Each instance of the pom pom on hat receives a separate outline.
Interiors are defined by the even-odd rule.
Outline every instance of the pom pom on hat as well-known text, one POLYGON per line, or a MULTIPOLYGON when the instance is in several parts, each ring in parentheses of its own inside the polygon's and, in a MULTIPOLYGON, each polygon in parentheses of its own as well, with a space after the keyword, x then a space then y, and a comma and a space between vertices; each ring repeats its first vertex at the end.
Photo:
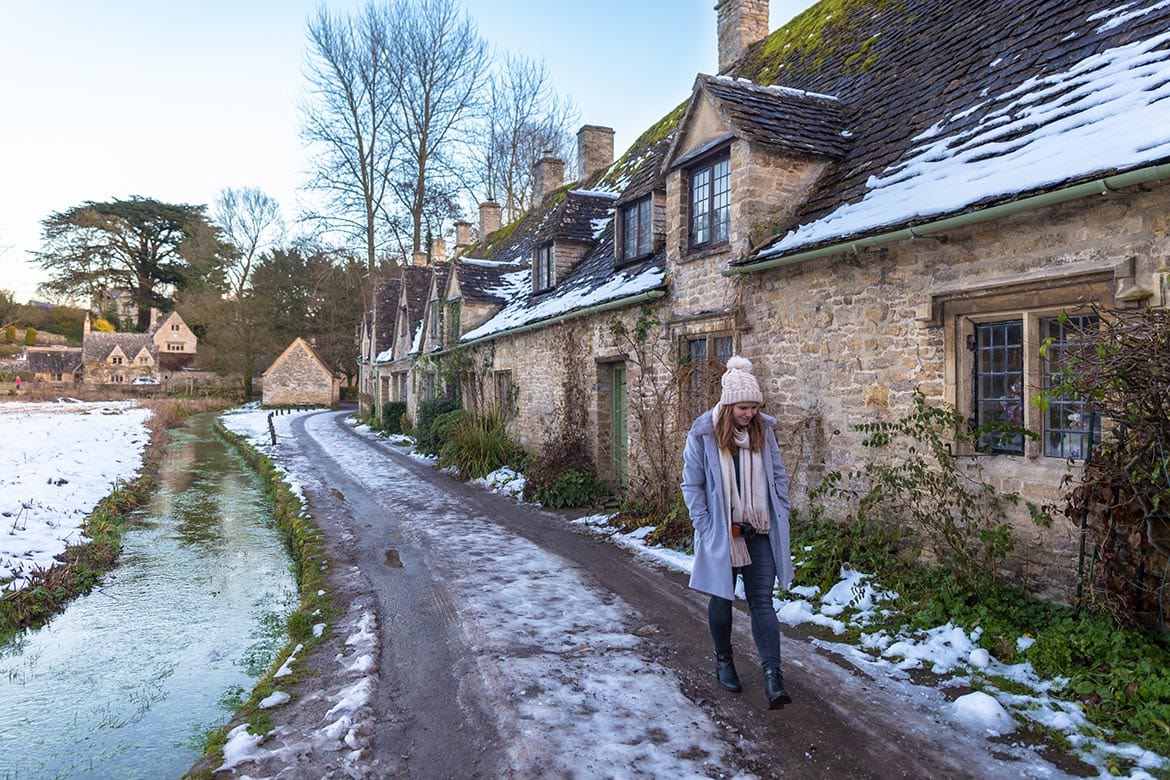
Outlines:
POLYGON ((726 364, 726 368, 728 371, 733 370, 741 370, 752 374, 753 366, 750 360, 741 356, 736 355, 729 358, 726 364))
POLYGON ((737 355, 727 359, 727 369, 721 378, 722 393, 719 402, 720 406, 729 406, 738 403, 750 403, 763 404, 763 396, 757 381, 752 372, 752 363, 746 358, 737 355))

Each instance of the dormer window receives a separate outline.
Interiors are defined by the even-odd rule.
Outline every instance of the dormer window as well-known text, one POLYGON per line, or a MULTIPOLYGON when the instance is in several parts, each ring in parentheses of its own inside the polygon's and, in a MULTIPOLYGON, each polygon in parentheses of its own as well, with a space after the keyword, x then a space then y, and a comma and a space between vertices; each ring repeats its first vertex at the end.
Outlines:
POLYGON ((554 272, 554 248, 552 244, 548 244, 536 249, 533 266, 534 282, 533 286, 534 292, 542 292, 551 289, 555 283, 554 272))
POLYGON ((650 254, 652 247, 652 198, 648 196, 621 208, 621 229, 622 243, 620 260, 631 261, 637 258, 650 254))
POLYGON ((689 248, 694 249, 704 248, 727 241, 729 236, 731 190, 730 185, 730 160, 725 155, 690 170, 690 207, 689 248))
POLYGON ((438 339, 440 334, 440 318, 439 303, 437 299, 433 299, 430 305, 430 337, 433 339, 438 339))

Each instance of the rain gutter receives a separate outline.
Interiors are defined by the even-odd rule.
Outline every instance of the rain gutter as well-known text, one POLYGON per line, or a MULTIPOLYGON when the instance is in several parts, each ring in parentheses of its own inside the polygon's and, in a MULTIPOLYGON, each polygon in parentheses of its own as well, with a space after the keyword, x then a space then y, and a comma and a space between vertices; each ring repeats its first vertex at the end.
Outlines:
POLYGON ((1127 187, 1170 180, 1170 164, 1161 164, 1095 180, 1011 202, 911 227, 837 243, 815 249, 745 265, 733 266, 721 272, 723 276, 743 275, 780 267, 796 265, 810 260, 864 249, 930 235, 1006 217, 1026 211, 1063 203, 1099 194, 1104 195, 1127 187))
POLYGON ((464 342, 459 342, 454 346, 434 352, 429 354, 441 356, 462 348, 480 344, 506 335, 511 336, 549 326, 573 319, 629 306, 648 301, 659 299, 667 293, 663 290, 652 290, 647 292, 570 312, 548 319, 536 321, 519 327, 503 330, 464 342))

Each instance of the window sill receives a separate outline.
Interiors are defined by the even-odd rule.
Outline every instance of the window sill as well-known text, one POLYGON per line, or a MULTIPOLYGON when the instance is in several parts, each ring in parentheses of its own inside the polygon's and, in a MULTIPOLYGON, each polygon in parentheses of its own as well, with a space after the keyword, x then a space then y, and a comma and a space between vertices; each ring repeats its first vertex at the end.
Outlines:
POLYGON ((682 253, 679 261, 684 263, 706 259, 715 256, 728 254, 731 250, 730 242, 723 242, 715 245, 706 245, 700 248, 682 253))

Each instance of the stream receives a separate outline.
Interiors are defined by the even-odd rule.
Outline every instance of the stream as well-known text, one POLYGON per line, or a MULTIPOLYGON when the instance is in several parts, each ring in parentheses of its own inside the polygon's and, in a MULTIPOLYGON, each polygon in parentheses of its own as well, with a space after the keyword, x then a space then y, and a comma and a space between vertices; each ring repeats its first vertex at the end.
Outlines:
POLYGON ((261 482, 236 453, 212 433, 213 416, 201 415, 176 432, 161 466, 158 491, 140 514, 145 526, 126 532, 119 564, 97 589, 75 601, 42 629, 28 632, 0 650, 0 780, 55 778, 177 778, 199 758, 206 735, 226 722, 283 645, 285 617, 296 608, 297 590, 290 558, 267 505, 261 482))

